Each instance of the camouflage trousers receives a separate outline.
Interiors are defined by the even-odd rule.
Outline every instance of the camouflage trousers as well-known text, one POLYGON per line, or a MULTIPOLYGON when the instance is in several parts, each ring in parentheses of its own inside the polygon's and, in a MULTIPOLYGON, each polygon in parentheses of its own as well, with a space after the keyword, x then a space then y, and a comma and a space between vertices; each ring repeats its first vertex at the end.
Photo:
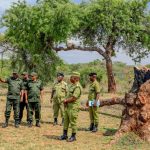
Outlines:
POLYGON ((33 115, 35 111, 35 119, 36 121, 40 121, 41 117, 41 106, 40 102, 31 102, 27 103, 29 104, 29 121, 32 122, 33 122, 33 115))
POLYGON ((27 102, 26 104, 24 100, 23 102, 20 102, 20 110, 19 117, 20 121, 21 121, 23 117, 23 113, 25 107, 26 108, 27 114, 27 121, 29 121, 29 104, 27 102))
POLYGON ((6 120, 9 120, 11 112, 12 107, 13 107, 14 115, 14 119, 15 121, 19 121, 19 107, 20 101, 17 99, 11 99, 7 98, 6 106, 5 115, 6 120))

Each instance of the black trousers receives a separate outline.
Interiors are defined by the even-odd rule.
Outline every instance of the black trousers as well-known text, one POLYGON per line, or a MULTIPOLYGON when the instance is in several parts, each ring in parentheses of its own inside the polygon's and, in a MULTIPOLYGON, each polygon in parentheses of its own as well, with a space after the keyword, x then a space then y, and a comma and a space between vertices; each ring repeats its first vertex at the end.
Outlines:
POLYGON ((29 104, 27 102, 26 104, 24 100, 23 102, 20 102, 20 110, 19 117, 20 121, 21 121, 23 117, 23 113, 25 107, 26 108, 27 114, 27 123, 29 120, 29 104))

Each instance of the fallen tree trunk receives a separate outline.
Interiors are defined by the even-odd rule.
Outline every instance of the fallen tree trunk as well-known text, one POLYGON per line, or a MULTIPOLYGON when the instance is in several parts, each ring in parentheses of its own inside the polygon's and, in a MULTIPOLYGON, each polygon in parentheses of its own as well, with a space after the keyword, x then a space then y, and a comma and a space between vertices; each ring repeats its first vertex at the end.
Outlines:
POLYGON ((119 129, 118 130, 115 135, 115 139, 111 141, 110 145, 111 144, 115 143, 115 141, 119 139, 124 133, 131 132, 131 131, 138 135, 144 140, 150 142, 150 80, 148 80, 148 81, 141 85, 141 86, 138 91, 138 93, 130 93, 126 94, 124 99, 124 103, 122 103, 124 106, 125 107, 122 113, 122 117, 119 129))
POLYGON ((124 108, 122 112, 122 117, 119 129, 118 130, 115 135, 115 139, 111 142, 111 144, 113 143, 123 135, 124 133, 131 132, 131 131, 139 135, 142 139, 147 141, 150 142, 150 79, 140 86, 140 87, 137 93, 127 93, 124 98, 115 98, 103 100, 101 102, 100 107, 113 105, 118 104, 120 104, 124 106, 124 108))
POLYGON ((114 105, 116 104, 125 105, 125 99, 123 98, 114 98, 110 99, 105 99, 100 101, 100 107, 114 105))

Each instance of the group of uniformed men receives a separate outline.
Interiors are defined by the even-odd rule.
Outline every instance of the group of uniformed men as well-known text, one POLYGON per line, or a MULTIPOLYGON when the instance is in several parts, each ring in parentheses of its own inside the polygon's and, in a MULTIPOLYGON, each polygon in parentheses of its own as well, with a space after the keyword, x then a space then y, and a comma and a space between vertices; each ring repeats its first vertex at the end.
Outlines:
MULTIPOLYGON (((30 75, 30 79, 27 72, 22 73, 22 80, 16 71, 14 71, 11 77, 5 80, 0 79, 1 82, 8 84, 8 90, 6 106, 5 117, 5 123, 1 126, 4 128, 8 127, 8 122, 10 117, 11 109, 13 106, 14 113, 15 127, 18 128, 23 116, 24 107, 26 107, 27 113, 27 119, 28 127, 32 127, 33 123, 33 114, 35 110, 36 127, 40 127, 41 109, 41 104, 40 102, 42 98, 43 92, 43 86, 42 82, 38 78, 37 73, 33 72, 30 75)), ((54 125, 58 125, 58 120, 57 120, 60 109, 62 121, 60 125, 63 125, 63 135, 60 136, 59 140, 67 140, 68 142, 72 142, 76 140, 77 125, 77 121, 79 109, 80 102, 79 100, 81 96, 82 92, 82 88, 80 84, 80 72, 72 72, 70 79, 70 84, 68 85, 64 80, 64 73, 57 73, 57 82, 53 86, 51 95, 50 102, 53 103, 54 125), (69 124, 72 130, 72 134, 69 140, 67 135, 69 124)), ((99 84, 97 80, 97 74, 93 72, 89 74, 90 83, 88 98, 86 105, 89 109, 90 123, 89 131, 96 132, 98 131, 98 112, 100 93, 100 88, 99 84)))
POLYGON ((41 109, 40 100, 42 96, 43 87, 42 83, 38 78, 37 73, 33 72, 30 74, 30 78, 28 77, 28 73, 26 72, 22 73, 22 79, 21 79, 16 71, 13 71, 12 76, 5 80, 4 80, 0 78, 0 82, 9 84, 8 85, 8 89, 6 106, 5 115, 5 123, 1 126, 4 128, 8 127, 8 122, 9 120, 12 107, 13 107, 14 113, 15 127, 18 128, 23 116, 23 111, 25 106, 27 110, 27 118, 28 126, 31 127, 32 127, 33 119, 33 111, 35 111, 36 126, 39 127, 40 127, 40 123, 41 113, 40 114, 41 109))

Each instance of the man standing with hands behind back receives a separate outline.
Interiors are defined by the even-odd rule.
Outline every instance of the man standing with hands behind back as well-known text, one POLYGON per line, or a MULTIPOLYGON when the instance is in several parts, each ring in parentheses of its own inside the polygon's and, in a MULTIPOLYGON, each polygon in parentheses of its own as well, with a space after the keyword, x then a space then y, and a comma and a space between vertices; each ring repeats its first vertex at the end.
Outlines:
POLYGON ((91 83, 90 82, 89 89, 88 100, 86 104, 88 107, 89 105, 89 113, 90 119, 91 125, 90 123, 89 131, 96 132, 98 131, 98 125, 99 121, 98 114, 99 103, 100 93, 100 88, 99 84, 97 80, 97 74, 94 72, 93 72, 89 74, 89 79, 91 83))
MULTIPOLYGON (((24 107, 26 107, 27 115, 27 123, 29 120, 29 108, 27 100, 27 97, 25 95, 25 91, 23 91, 23 96, 20 103, 20 107, 19 120, 19 125, 21 123, 23 116, 24 107)), ((28 80, 29 82, 28 73, 27 72, 23 72, 22 75, 23 86, 24 88, 25 89, 27 85, 28 80)))
POLYGON ((67 89, 67 84, 68 83, 64 82, 64 74, 62 73, 57 73, 57 81, 54 85, 52 89, 52 92, 50 102, 52 103, 53 101, 53 107, 54 125, 57 125, 58 124, 57 120, 58 121, 57 119, 59 114, 59 110, 60 110, 62 121, 61 125, 63 125, 64 121, 63 112, 64 114, 64 106, 63 102, 65 98, 67 95, 68 87, 67 89))

